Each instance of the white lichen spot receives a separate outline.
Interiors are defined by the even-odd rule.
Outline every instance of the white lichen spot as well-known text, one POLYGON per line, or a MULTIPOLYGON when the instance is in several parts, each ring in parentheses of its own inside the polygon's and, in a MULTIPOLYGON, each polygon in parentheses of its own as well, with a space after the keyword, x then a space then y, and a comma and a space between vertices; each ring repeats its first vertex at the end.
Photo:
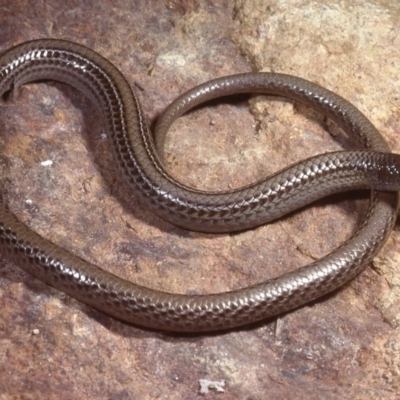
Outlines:
POLYGON ((205 379, 199 379, 200 389, 200 394, 206 394, 211 390, 213 390, 217 392, 225 392, 224 388, 225 386, 225 380, 216 381, 212 381, 205 379))
POLYGON ((43 161, 40 163, 42 167, 43 166, 52 166, 53 162, 52 160, 47 160, 43 161))

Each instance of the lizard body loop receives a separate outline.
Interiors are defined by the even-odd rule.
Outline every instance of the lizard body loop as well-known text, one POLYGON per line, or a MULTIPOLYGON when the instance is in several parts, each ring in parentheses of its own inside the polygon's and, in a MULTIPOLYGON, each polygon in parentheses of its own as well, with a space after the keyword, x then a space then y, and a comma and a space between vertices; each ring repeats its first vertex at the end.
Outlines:
POLYGON ((86 47, 70 42, 48 39, 20 44, 0 56, 0 95, 31 80, 57 80, 73 86, 89 97, 96 105, 104 118, 119 168, 138 197, 162 218, 187 229, 212 232, 229 232, 253 227, 270 221, 326 195, 351 189, 372 189, 369 211, 361 227, 340 247, 318 261, 292 272, 253 286, 225 293, 193 296, 167 293, 140 286, 111 274, 55 245, 34 232, 16 218, 4 204, 0 203, 0 251, 29 273, 77 299, 124 321, 161 330, 198 332, 226 329, 257 321, 294 309, 339 287, 362 271, 382 247, 394 224, 397 211, 397 194, 381 191, 399 191, 400 156, 391 153, 384 139, 363 114, 341 97, 313 83, 289 75, 270 73, 254 73, 229 76, 205 83, 184 94, 169 106, 158 122, 155 132, 155 143, 144 120, 138 99, 121 73, 110 62, 86 47), (351 137, 357 140, 359 148, 352 151, 320 155, 291 166, 263 180, 234 191, 220 192, 204 192, 184 186, 169 175, 162 163, 162 151, 165 134, 174 120, 196 105, 217 97, 246 92, 273 94, 304 103, 333 120, 351 137))

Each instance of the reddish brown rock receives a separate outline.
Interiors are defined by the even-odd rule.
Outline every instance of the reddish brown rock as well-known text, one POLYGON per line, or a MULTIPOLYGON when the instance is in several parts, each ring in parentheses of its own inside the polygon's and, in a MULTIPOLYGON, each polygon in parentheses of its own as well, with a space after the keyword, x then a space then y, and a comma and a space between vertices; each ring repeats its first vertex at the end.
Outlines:
MULTIPOLYGON (((400 388, 400 331, 399 234, 395 230, 372 267, 337 293, 278 319, 228 333, 197 336, 167 335, 124 324, 88 307, 30 277, 5 259, 0 262, 0 399, 26 398, 193 399, 200 397, 199 379, 226 383, 218 397, 226 399, 281 399, 397 399, 400 388)), ((1 135, 0 173, 3 197, 18 216, 38 232, 84 258, 137 283, 178 293, 208 293, 233 289, 272 277, 318 259, 346 239, 362 220, 366 202, 362 197, 337 196, 260 229, 233 235, 209 235, 184 231, 158 219, 139 204, 118 178, 98 114, 82 95, 65 85, 40 83, 23 87, 0 107, 1 135)), ((395 151, 400 151, 398 136, 400 116, 398 68, 400 64, 398 9, 393 2, 352 2, 351 6, 338 2, 295 0, 252 1, 84 2, 51 0, 28 8, 25 1, 0 2, 2 21, 0 28, 1 50, 29 39, 52 37, 76 41, 95 49, 118 66, 137 89, 150 122, 180 93, 198 83, 223 75, 258 70, 291 73, 317 82, 349 99, 375 123, 395 151)), ((167 141, 167 163, 173 174, 188 184, 205 189, 232 188, 251 182, 307 156, 342 148, 328 133, 341 134, 330 124, 307 108, 288 102, 256 97, 248 101, 222 103, 190 113, 175 123, 167 141)), ((217 392, 211 388, 208 397, 217 397, 217 392)))

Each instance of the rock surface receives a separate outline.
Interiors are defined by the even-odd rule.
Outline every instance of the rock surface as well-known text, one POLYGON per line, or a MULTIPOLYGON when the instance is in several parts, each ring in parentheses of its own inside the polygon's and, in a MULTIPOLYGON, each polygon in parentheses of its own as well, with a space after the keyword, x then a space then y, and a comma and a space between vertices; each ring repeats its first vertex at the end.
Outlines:
MULTIPOLYGON (((400 384, 400 237, 396 229, 371 267, 345 287, 322 300, 281 317, 240 330, 210 335, 170 335, 129 326, 82 304, 35 279, 4 259, 0 260, 0 399, 66 399, 89 398, 126 399, 195 399, 199 397, 233 399, 311 399, 398 399, 400 384), (210 388, 208 394, 199 394, 201 380, 225 383, 221 393, 210 388)), ((360 223, 367 203, 365 195, 343 195, 327 199, 272 224, 235 235, 209 235, 184 231, 158 219, 139 204, 119 180, 98 113, 80 93, 64 85, 39 83, 22 87, 0 107, 1 131, 0 173, 3 197, 12 210, 31 227, 54 242, 116 274, 143 285, 179 293, 213 293, 253 284, 316 260, 343 242, 360 223)), ((399 153, 400 89, 399 72, 400 58, 399 5, 389 0, 334 2, 301 0, 185 1, 79 2, 50 0, 30 8, 21 0, 1 1, 0 51, 30 39, 51 37, 71 40, 89 46, 113 62, 137 88, 148 120, 152 122, 171 100, 194 85, 219 76, 248 71, 286 72, 312 80, 342 95, 364 112, 385 136, 393 150, 399 153)), ((305 157, 342 148, 342 134, 321 116, 292 102, 255 97, 218 103, 186 115, 175 123, 166 143, 167 164, 174 175, 188 185, 211 190, 240 187, 305 157)))

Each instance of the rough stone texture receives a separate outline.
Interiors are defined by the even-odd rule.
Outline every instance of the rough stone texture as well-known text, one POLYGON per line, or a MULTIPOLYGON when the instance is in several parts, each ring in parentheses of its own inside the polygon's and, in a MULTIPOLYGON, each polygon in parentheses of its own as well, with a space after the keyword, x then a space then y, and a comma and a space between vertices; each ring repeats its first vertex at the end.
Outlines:
MULTIPOLYGON (((0 260, 0 399, 66 399, 89 398, 126 399, 194 399, 200 397, 199 379, 225 380, 225 393, 210 392, 205 398, 244 399, 398 399, 400 390, 400 234, 395 230, 372 267, 338 292, 285 316, 244 329, 220 334, 195 336, 167 335, 124 324, 84 305, 32 278, 6 260, 0 260)), ((209 235, 182 231, 152 215, 119 183, 98 113, 77 91, 60 84, 36 84, 23 87, 0 106, 1 136, 0 172, 3 196, 11 207, 29 226, 69 250, 127 279, 156 288, 183 293, 208 293, 241 287, 293 269, 319 258, 347 238, 363 217, 366 196, 352 194, 330 198, 268 226, 235 235, 209 235), (51 159, 51 167, 41 164, 51 159)), ((115 63, 139 90, 144 109, 151 122, 175 96, 196 84, 218 76, 254 70, 287 72, 309 79, 334 90, 355 104, 376 124, 395 151, 399 152, 400 104, 399 70, 400 60, 399 4, 392 0, 318 1, 300 0, 216 1, 119 1, 81 2, 76 0, 36 2, 1 0, 0 50, 29 39, 49 37, 68 39, 90 46, 115 63)), ((241 99, 197 110, 176 122, 167 141, 167 160, 173 174, 186 183, 203 189, 236 188, 307 156, 341 148, 334 136, 346 147, 339 131, 322 117, 292 102, 253 98, 249 102, 241 99)))

